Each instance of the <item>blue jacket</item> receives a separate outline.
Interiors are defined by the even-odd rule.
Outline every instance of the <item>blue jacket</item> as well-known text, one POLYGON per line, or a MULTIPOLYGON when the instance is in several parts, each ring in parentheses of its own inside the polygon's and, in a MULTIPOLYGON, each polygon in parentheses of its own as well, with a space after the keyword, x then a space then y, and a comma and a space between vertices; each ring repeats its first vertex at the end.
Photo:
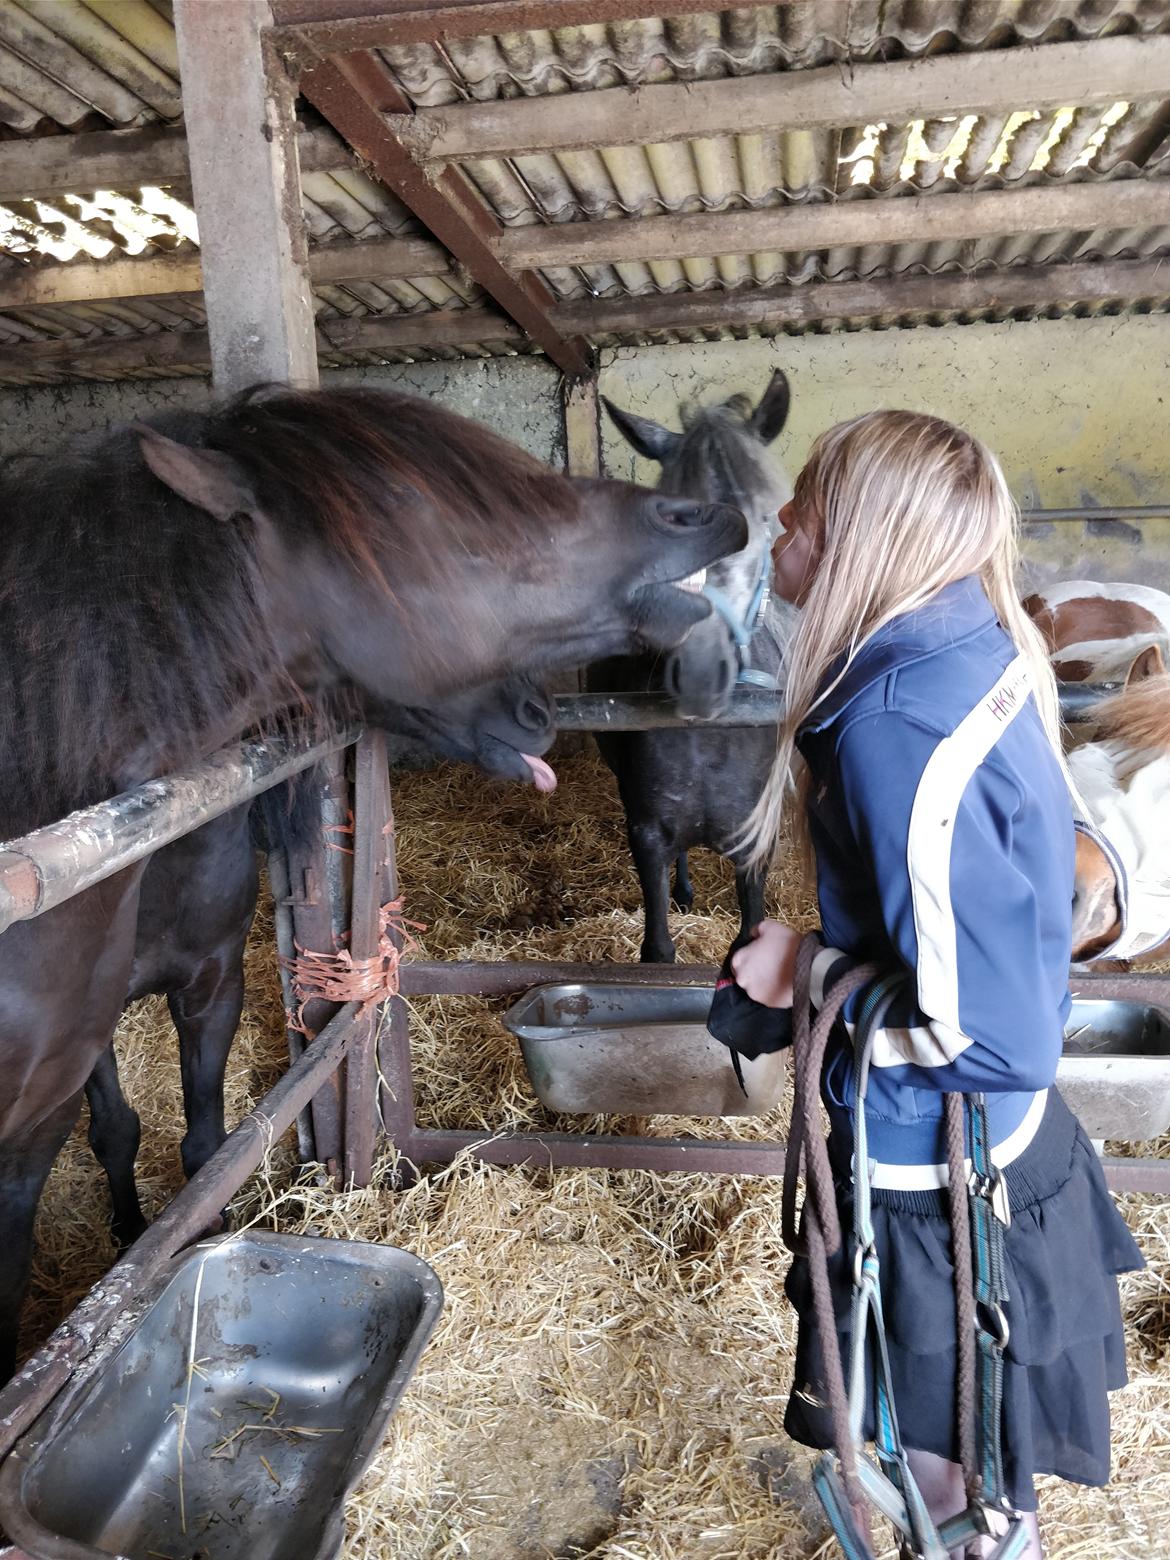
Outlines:
MULTIPOLYGON (((986 1093, 996 1160, 1009 1163, 1032 1139, 1054 1080, 1068 1011, 1074 857, 1073 809, 1062 772, 1046 738, 1022 665, 976 577, 953 583, 923 607, 895 619, 872 638, 801 730, 798 743, 811 771, 809 814, 825 949, 814 966, 814 1003, 852 961, 871 960, 915 974, 875 1038, 867 1112, 874 1184, 919 1189, 945 1184, 942 1093, 949 1091, 986 1093)), ((852 1107, 851 1055, 843 1034, 830 1051, 823 1085, 832 1120, 845 1127, 852 1107)), ((853 1018, 859 998, 844 1013, 853 1018)))

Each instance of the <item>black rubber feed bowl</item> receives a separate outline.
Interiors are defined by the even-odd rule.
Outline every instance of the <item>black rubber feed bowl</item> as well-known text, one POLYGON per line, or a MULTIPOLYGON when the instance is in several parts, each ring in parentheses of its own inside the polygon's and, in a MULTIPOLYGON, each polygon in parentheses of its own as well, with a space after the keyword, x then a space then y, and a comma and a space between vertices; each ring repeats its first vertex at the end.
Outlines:
POLYGON ((127 1340, 42 1415, 0 1470, 0 1525, 33 1560, 97 1560, 112 1555, 143 1560, 328 1560, 340 1551, 343 1498, 371 1460, 441 1311, 442 1291, 434 1271, 413 1255, 385 1246, 257 1233, 199 1246, 179 1259, 127 1340))

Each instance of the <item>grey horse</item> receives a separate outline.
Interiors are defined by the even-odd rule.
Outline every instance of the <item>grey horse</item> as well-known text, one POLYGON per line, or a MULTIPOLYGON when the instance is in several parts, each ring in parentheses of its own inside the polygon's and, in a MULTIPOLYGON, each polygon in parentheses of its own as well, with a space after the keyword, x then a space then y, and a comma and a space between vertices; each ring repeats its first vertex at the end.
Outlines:
MULTIPOLYGON (((796 611, 770 593, 770 552, 779 531, 777 512, 791 497, 791 484, 766 449, 786 424, 790 395, 786 375, 776 370, 758 405, 739 395, 721 404, 684 413, 681 433, 603 403, 615 426, 639 453, 661 464, 660 491, 735 505, 748 519, 748 542, 742 550, 708 568, 702 589, 717 608, 668 656, 610 659, 590 667, 586 683, 594 691, 690 690, 679 706, 683 714, 707 720, 724 709, 737 681, 780 687, 783 649, 793 625, 796 611)), ((668 925, 670 863, 675 862, 674 903, 684 911, 694 902, 686 852, 704 844, 735 862, 741 942, 764 915, 764 873, 747 869, 734 843, 762 788, 776 748, 773 728, 695 728, 598 735, 600 753, 617 778, 645 908, 642 962, 671 963, 676 956, 668 925)))

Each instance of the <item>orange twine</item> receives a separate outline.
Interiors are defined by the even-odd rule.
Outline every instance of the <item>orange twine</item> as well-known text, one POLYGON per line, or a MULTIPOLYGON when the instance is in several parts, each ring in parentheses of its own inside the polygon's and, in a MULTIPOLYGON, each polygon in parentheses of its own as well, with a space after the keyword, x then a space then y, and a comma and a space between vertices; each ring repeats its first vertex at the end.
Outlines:
POLYGON ((308 950, 296 943, 297 953, 293 958, 280 957, 282 965, 290 971, 292 988, 296 1004, 295 1012, 287 1017, 289 1027, 311 1039, 313 1035, 304 1022, 304 1012, 310 1002, 320 1000, 335 1004, 359 1002, 364 1011, 399 993, 399 969, 402 952, 415 950, 418 945, 411 932, 425 930, 425 924, 403 919, 403 895, 380 907, 378 951, 369 958, 355 959, 346 946, 329 953, 308 950))

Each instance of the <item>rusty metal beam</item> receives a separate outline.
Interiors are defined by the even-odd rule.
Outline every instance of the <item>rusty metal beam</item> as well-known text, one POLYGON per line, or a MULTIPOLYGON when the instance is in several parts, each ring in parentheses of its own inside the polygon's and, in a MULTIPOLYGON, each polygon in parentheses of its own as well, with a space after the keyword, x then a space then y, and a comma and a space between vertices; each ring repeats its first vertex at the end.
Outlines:
POLYGON ((712 0, 272 0, 275 18, 281 30, 300 36, 321 54, 431 41, 439 38, 471 37, 575 26, 615 23, 649 17, 669 17, 710 11, 712 0))
POLYGON ((409 207, 505 314, 517 323, 570 380, 589 376, 592 366, 591 351, 582 339, 563 335, 552 320, 553 296, 540 278, 513 276, 493 249, 503 229, 460 172, 448 168, 432 179, 412 158, 386 124, 385 114, 406 112, 410 107, 378 59, 371 55, 355 54, 317 61, 302 77, 301 90, 354 148, 384 185, 409 207))

